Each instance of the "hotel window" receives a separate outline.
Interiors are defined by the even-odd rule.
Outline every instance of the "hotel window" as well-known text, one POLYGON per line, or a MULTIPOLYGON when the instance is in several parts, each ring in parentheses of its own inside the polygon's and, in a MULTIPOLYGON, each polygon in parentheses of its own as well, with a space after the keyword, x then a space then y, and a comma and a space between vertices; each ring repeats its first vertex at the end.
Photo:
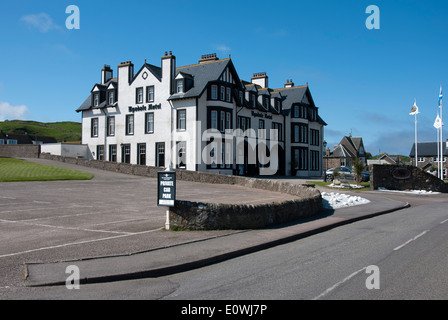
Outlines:
POLYGON ((115 100, 115 93, 114 91, 110 91, 108 94, 108 104, 110 105, 114 104, 115 100))
POLYGON ((139 87, 141 88, 136 88, 136 104, 139 104, 143 103, 143 87, 139 87))
POLYGON ((93 102, 94 107, 98 107, 99 105, 99 93, 95 93, 94 95, 93 102))
POLYGON ((177 93, 182 93, 184 92, 183 85, 183 80, 177 80, 176 84, 177 88, 177 93))
POLYGON ((127 115, 126 118, 126 135, 133 135, 134 133, 134 115, 127 115))
POLYGON ((177 130, 186 130, 186 110, 178 110, 177 113, 177 130))
POLYGON ((310 151, 310 170, 313 171, 319 171, 319 151, 310 151))
POLYGON ((140 143, 142 144, 137 144, 137 157, 138 165, 146 165, 146 143, 140 143))
POLYGON ((211 99, 213 100, 217 100, 218 98, 218 89, 217 85, 212 85, 211 88, 211 99))
POLYGON ((177 160, 176 164, 177 168, 181 168, 185 169, 186 167, 186 142, 184 141, 179 141, 181 142, 177 142, 177 160))
POLYGON ((210 121, 210 128, 213 129, 218 129, 218 112, 216 110, 212 110, 211 112, 210 121))
POLYGON ((308 170, 308 149, 306 148, 293 148, 293 153, 292 151, 293 157, 293 169, 300 170, 308 170))
POLYGON ((91 121, 91 137, 98 137, 98 118, 92 118, 91 121))
POLYGON ((225 116, 226 112, 225 111, 221 111, 220 114, 220 128, 219 128, 221 132, 224 132, 225 128, 225 125, 226 121, 225 116))
POLYGON ((124 144, 126 145, 122 145, 122 163, 130 163, 131 148, 130 144, 124 144))
POLYGON ((231 102, 231 88, 226 88, 226 100, 227 102, 231 102))
POLYGON ((260 119, 259 122, 259 128, 258 135, 259 133, 259 138, 266 138, 265 132, 264 128, 265 130, 265 121, 260 119))
POLYGON ((231 118, 231 114, 230 112, 226 112, 226 120, 225 129, 232 129, 231 118))
POLYGON ((292 137, 292 142, 295 143, 308 143, 308 127, 307 125, 297 124, 293 124, 292 137))
POLYGON ((104 160, 104 145, 98 145, 97 148, 97 160, 101 160, 100 161, 104 160))
POLYGON ((165 143, 156 143, 156 166, 159 167, 165 167, 165 143))
POLYGON ((243 103, 243 92, 240 91, 239 94, 239 98, 240 104, 242 107, 243 103))
POLYGON ((275 138, 279 141, 283 141, 283 131, 282 124, 280 123, 272 122, 272 129, 276 130, 276 134, 275 132, 274 135, 273 139, 275 140, 275 138))
POLYGON ((256 108, 256 95, 254 94, 251 95, 252 99, 252 107, 255 108, 256 108))
POLYGON ((155 98, 154 91, 154 86, 150 86, 146 87, 146 101, 147 103, 152 102, 154 102, 154 96, 155 98))
POLYGON ((222 86, 220 88, 220 99, 221 101, 225 101, 225 88, 226 87, 222 86))
POLYGON ((109 145, 109 161, 112 162, 116 162, 117 160, 117 145, 109 145))
POLYGON ((107 118, 107 135, 110 136, 114 136, 115 134, 115 116, 110 116, 108 117, 107 118))
POLYGON ((270 104, 269 101, 269 97, 263 97, 263 107, 266 109, 268 109, 270 104))
POLYGON ((319 138, 320 133, 319 130, 311 129, 310 130, 310 145, 319 146, 320 143, 319 138))
POLYGON ((150 134, 150 133, 154 133, 154 113, 146 113, 145 116, 145 133, 150 134))

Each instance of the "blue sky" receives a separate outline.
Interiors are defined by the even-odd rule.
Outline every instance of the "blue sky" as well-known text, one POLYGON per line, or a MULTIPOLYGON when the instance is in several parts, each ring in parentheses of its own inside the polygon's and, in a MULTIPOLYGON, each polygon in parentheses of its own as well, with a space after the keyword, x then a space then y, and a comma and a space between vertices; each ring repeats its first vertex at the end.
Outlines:
MULTIPOLYGON (((160 57, 170 49, 176 57, 178 66, 196 63, 202 54, 215 53, 221 58, 231 57, 241 78, 248 81, 255 72, 267 72, 270 88, 281 88, 287 79, 292 79, 296 85, 308 84, 322 118, 328 123, 324 137, 330 147, 338 143, 344 135, 362 136, 367 151, 377 155, 378 151, 408 155, 414 141, 414 117, 408 115, 416 98, 421 113, 418 117, 419 141, 436 141, 436 130, 433 126, 437 113, 437 103, 440 85, 448 92, 448 2, 407 0, 381 1, 346 0, 332 1, 227 1, 102 1, 65 1, 61 0, 39 1, 1 1, 0 10, 0 121, 18 119, 52 122, 57 121, 80 121, 82 116, 74 111, 86 98, 94 84, 100 81, 100 70, 105 63, 111 65, 116 76, 116 66, 123 61, 132 61, 138 70, 145 61, 160 66, 160 57), (380 30, 368 30, 365 25, 367 6, 375 4, 380 10, 380 30), (69 30, 64 26, 67 18, 66 6, 77 5, 80 11, 80 30, 69 30)), ((448 129, 443 136, 448 139, 448 129)))

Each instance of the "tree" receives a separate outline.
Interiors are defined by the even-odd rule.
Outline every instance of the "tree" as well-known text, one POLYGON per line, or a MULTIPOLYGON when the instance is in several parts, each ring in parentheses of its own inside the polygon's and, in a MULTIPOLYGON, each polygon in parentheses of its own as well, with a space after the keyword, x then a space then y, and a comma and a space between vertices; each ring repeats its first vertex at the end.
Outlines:
POLYGON ((361 184, 360 183, 362 179, 362 173, 364 170, 364 163, 358 158, 356 158, 353 162, 353 167, 357 184, 361 184))

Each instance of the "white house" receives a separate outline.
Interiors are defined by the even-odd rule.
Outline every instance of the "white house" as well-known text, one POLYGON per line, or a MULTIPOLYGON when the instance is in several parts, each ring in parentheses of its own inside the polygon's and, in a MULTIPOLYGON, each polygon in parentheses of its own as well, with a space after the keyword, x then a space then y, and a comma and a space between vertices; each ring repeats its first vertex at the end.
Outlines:
POLYGON ((113 70, 106 64, 101 71, 101 83, 95 84, 86 100, 76 111, 82 113, 82 143, 87 145, 93 158, 100 160, 164 167, 170 166, 195 171, 245 175, 257 175, 264 172, 271 174, 294 175, 305 177, 322 175, 322 145, 325 123, 319 116, 308 86, 296 86, 289 80, 282 89, 269 89, 267 73, 255 73, 249 82, 241 80, 231 59, 219 59, 215 54, 203 55, 197 64, 176 67, 176 57, 170 52, 161 57, 161 67, 145 63, 136 71, 132 62, 123 62, 118 66, 117 77, 113 78, 113 70))

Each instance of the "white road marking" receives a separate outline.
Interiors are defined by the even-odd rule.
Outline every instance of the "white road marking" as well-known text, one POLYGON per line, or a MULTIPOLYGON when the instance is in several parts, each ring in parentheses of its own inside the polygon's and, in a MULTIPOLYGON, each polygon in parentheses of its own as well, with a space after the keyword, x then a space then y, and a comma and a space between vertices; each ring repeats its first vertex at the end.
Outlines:
POLYGON ((22 251, 8 254, 0 255, 0 258, 15 256, 23 254, 52 249, 54 249, 71 246, 83 244, 96 242, 115 239, 119 238, 126 237, 148 233, 156 231, 162 230, 165 228, 157 228, 159 229, 155 229, 141 232, 137 233, 131 234, 120 235, 97 239, 74 242, 58 245, 39 248, 22 251))
POLYGON ((442 224, 443 224, 448 221, 448 219, 445 220, 439 223, 442 224))
POLYGON ((413 238, 407 241, 401 245, 393 249, 395 251, 396 251, 402 248, 413 241, 414 241, 422 236, 428 232, 430 230, 425 230, 425 231, 421 233, 413 238))
POLYGON ((335 289, 339 286, 346 282, 361 272, 362 272, 368 268, 366 267, 365 267, 361 269, 357 271, 356 271, 347 277, 337 283, 331 287, 326 290, 322 293, 316 297, 311 300, 317 300, 323 297, 335 289))

